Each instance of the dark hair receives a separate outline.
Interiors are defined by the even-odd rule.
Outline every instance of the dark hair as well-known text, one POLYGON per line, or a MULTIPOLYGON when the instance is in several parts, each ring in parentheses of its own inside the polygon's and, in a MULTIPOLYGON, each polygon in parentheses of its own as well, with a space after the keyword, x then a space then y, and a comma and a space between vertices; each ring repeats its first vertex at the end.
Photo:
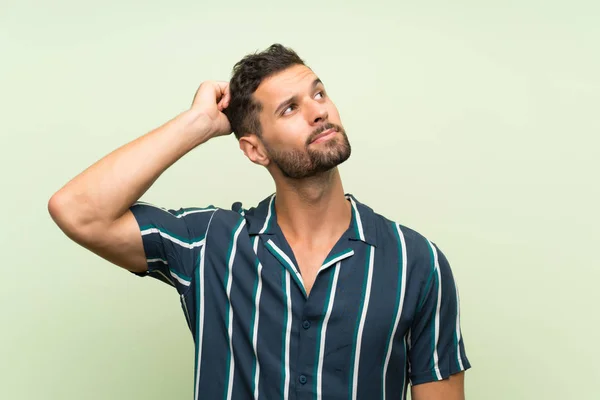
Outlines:
POLYGON ((295 51, 280 44, 273 44, 264 51, 246 55, 245 57, 235 64, 230 82, 230 90, 231 98, 228 106, 224 111, 230 122, 233 131, 237 139, 248 133, 262 134, 258 115, 263 106, 253 98, 253 94, 263 80, 294 65, 306 65, 295 51))

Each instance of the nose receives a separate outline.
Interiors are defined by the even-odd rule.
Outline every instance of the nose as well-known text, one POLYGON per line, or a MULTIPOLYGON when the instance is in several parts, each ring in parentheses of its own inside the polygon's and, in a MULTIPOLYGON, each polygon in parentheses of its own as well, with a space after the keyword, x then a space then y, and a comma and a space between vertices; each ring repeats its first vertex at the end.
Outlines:
POLYGON ((309 119, 313 125, 317 125, 327 121, 328 119, 328 113, 326 105, 318 102, 313 102, 311 109, 310 107, 310 112, 309 119))

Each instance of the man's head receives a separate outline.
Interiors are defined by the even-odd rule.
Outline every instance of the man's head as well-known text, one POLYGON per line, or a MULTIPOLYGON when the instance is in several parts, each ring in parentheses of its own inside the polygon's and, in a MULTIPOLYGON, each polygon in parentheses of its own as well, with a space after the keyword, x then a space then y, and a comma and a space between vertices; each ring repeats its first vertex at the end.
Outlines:
POLYGON ((323 84, 313 72, 295 52, 276 43, 263 52, 247 55, 235 65, 230 83, 231 100, 225 112, 240 143, 240 147, 251 161, 267 167, 274 174, 274 167, 285 177, 298 179, 312 176, 331 169, 344 161, 350 156, 351 148, 341 123, 337 109, 326 93, 323 84))

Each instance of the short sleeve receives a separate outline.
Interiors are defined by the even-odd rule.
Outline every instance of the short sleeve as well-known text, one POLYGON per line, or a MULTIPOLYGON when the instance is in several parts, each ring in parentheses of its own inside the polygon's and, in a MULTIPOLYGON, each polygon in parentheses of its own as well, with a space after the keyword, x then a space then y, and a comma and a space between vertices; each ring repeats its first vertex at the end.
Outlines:
POLYGON ((423 257, 429 265, 425 268, 427 275, 422 282, 422 287, 415 317, 411 327, 409 338, 410 380, 413 385, 446 379, 453 374, 466 370, 471 367, 466 355, 460 324, 460 305, 457 287, 448 260, 435 244, 428 242, 429 257, 423 257))
POLYGON ((181 208, 177 210, 167 209, 143 202, 137 202, 130 208, 139 226, 146 258, 148 270, 143 273, 134 273, 140 276, 150 276, 177 288, 180 293, 184 293, 191 283, 196 264, 199 259, 200 251, 205 242, 205 237, 209 224, 216 210, 214 207, 200 208, 181 208))

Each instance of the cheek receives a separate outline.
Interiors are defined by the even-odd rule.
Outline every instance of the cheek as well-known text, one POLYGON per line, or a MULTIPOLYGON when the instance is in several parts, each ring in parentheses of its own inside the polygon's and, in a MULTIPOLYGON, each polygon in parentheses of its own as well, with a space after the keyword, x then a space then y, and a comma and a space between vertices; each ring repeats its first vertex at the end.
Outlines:
POLYGON ((308 136, 311 134, 312 130, 303 118, 298 117, 296 118, 291 118, 282 122, 278 132, 280 141, 284 146, 303 147, 308 136))
POLYGON ((312 132, 311 127, 306 124, 307 123, 300 118, 292 118, 282 121, 272 126, 267 130, 263 131, 263 138, 267 145, 272 149, 282 151, 293 149, 303 149, 305 146, 305 141, 312 132))

